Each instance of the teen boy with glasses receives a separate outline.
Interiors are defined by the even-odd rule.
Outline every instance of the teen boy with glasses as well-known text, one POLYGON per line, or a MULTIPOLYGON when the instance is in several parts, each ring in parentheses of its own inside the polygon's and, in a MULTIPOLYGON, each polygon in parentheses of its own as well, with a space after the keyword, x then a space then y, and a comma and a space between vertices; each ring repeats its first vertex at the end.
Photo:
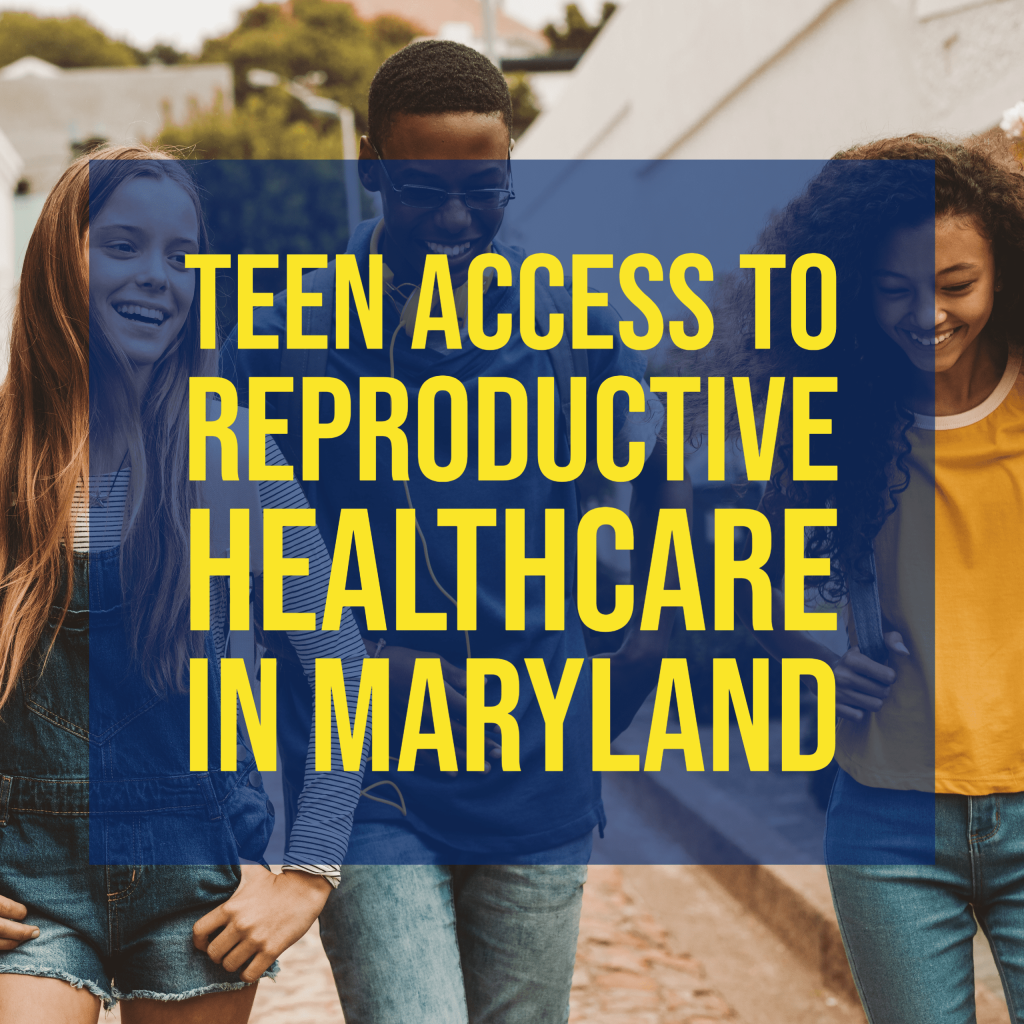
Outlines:
MULTIPOLYGON (((494 770, 448 775, 427 764, 412 772, 368 772, 340 882, 319 921, 348 1024, 566 1022, 582 893, 594 826, 604 827, 599 774, 592 771, 589 663, 584 666, 564 724, 564 771, 544 772, 544 726, 522 659, 543 658, 555 687, 567 659, 586 656, 582 628, 575 608, 573 540, 579 513, 575 485, 545 479, 532 453, 523 475, 512 481, 479 481, 471 432, 469 470, 448 484, 427 480, 410 457, 408 483, 392 480, 389 446, 379 446, 375 481, 360 481, 357 430, 321 443, 321 478, 314 491, 317 520, 331 546, 340 508, 368 508, 385 610, 395 609, 395 510, 414 508, 422 537, 416 548, 416 609, 449 614, 447 632, 402 632, 365 629, 368 656, 388 657, 393 721, 402 724, 416 655, 440 656, 453 718, 464 705, 465 655, 511 660, 520 672, 520 772, 501 772, 495 736, 488 743, 494 770), (545 509, 564 509, 567 563, 565 630, 546 630, 543 580, 526 579, 525 629, 505 631, 505 508, 525 508, 525 551, 543 554, 545 509), (456 530, 436 525, 438 508, 498 509, 497 527, 478 529, 477 626, 466 636, 454 628, 455 610, 444 592, 455 593, 456 530)), ((413 409, 417 388, 430 377, 450 374, 465 384, 473 410, 478 376, 514 377, 526 387, 529 422, 536 422, 537 378, 553 376, 551 355, 527 347, 518 334, 518 269, 524 253, 493 241, 514 193, 510 161, 512 112, 507 84, 487 58, 458 43, 433 40, 413 44, 384 61, 370 87, 368 136, 361 139, 360 174, 365 188, 381 193, 384 218, 358 226, 348 243, 367 285, 370 254, 383 255, 385 300, 382 348, 367 348, 353 307, 349 348, 327 353, 326 373, 345 381, 353 398, 352 423, 358 423, 359 378, 395 376, 406 386, 413 409), (410 347, 425 256, 447 254, 464 339, 462 348, 449 350, 437 331, 417 351, 410 347), (471 260, 490 250, 505 256, 513 267, 513 286, 485 289, 484 328, 492 333, 498 312, 512 312, 513 336, 499 351, 480 351, 465 338, 465 286, 471 260)), ((648 464, 634 484, 635 582, 644 583, 658 508, 688 502, 688 486, 667 483, 663 452, 653 444, 660 420, 647 416, 648 464)), ((667 613, 657 634, 632 633, 612 663, 613 704, 623 725, 650 689, 671 628, 667 613)), ((620 344, 612 311, 594 309, 589 330, 616 336, 613 349, 589 351, 588 394, 613 375, 644 376, 643 359, 620 344)), ((280 351, 233 351, 238 377, 281 375, 280 351)), ((256 311, 255 332, 285 335, 284 294, 269 308, 256 311)), ((509 424, 497 416, 497 462, 511 443, 509 424)), ((566 463, 568 441, 564 426, 556 444, 559 462, 566 463)), ((293 731, 306 748, 309 708, 293 731)), ((414 415, 403 424, 414 453, 414 415)), ((282 736, 282 760, 299 764, 282 736)), ((564 346, 569 344, 571 317, 566 315, 564 346)), ((435 424, 440 449, 444 416, 435 424)))

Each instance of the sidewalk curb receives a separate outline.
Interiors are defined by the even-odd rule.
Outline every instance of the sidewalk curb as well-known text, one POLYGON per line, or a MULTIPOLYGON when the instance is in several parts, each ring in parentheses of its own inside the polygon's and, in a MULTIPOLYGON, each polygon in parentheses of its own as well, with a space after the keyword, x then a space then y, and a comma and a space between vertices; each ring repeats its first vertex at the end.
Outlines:
MULTIPOLYGON (((859 999, 846 958, 823 865, 799 863, 804 858, 780 836, 766 851, 764 824, 755 825, 754 815, 696 775, 687 776, 685 791, 668 776, 640 771, 616 773, 617 783, 627 791, 640 811, 659 823, 659 828, 691 853, 694 863, 769 927, 807 968, 818 971, 823 986, 859 1003, 859 999), (756 833, 758 852, 790 863, 761 864, 751 851, 756 833)), ((618 741, 612 746, 613 752, 634 753, 618 741)))

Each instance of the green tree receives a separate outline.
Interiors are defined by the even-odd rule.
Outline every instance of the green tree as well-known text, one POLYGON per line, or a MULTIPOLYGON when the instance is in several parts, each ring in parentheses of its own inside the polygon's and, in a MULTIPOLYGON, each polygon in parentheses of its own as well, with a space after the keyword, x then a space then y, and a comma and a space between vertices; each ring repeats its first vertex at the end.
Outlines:
MULTIPOLYGON (((416 28, 399 18, 385 15, 367 23, 357 18, 350 4, 323 0, 294 0, 290 15, 277 4, 260 2, 242 13, 237 27, 225 35, 205 42, 199 60, 231 63, 233 69, 236 109, 230 112, 224 103, 210 110, 193 109, 184 125, 166 124, 154 143, 166 147, 176 147, 201 159, 339 159, 342 153, 337 122, 331 117, 311 112, 282 89, 255 89, 249 84, 248 73, 255 69, 271 70, 286 80, 322 78, 315 91, 354 109, 358 130, 366 131, 369 83, 382 61, 416 37, 416 28)), ((514 136, 518 137, 539 111, 527 78, 520 73, 508 76, 513 102, 514 136)))
POLYGON ((513 115, 513 125, 512 134, 513 138, 519 138, 540 112, 536 99, 526 75, 518 72, 505 75, 509 87, 512 101, 513 115))
POLYGON ((64 18, 40 18, 25 11, 4 11, 0 16, 0 68, 22 57, 37 57, 63 68, 120 67, 139 63, 137 52, 126 43, 122 43, 105 35, 96 27, 77 15, 64 18))
POLYGON ((587 49, 607 22, 616 9, 616 3, 604 1, 599 21, 592 25, 580 11, 576 3, 567 4, 565 10, 565 27, 560 27, 550 23, 544 27, 543 32, 549 41, 553 50, 582 51, 587 49))
POLYGON ((186 122, 180 126, 168 120, 152 144, 179 154, 185 158, 237 160, 262 159, 342 159, 340 134, 336 120, 329 122, 334 129, 330 131, 303 118, 294 108, 302 106, 281 88, 251 93, 235 110, 227 110, 222 98, 212 108, 200 109, 194 105, 186 122))
MULTIPOLYGON (((278 4, 259 3, 242 14, 239 25, 229 34, 204 42, 201 59, 205 61, 226 61, 234 67, 235 101, 243 106, 253 91, 246 74, 255 67, 273 71, 287 79, 305 76, 313 72, 322 72, 326 77, 317 92, 354 109, 359 127, 365 129, 369 84, 377 68, 385 58, 412 40, 416 34, 414 27, 398 18, 385 16, 367 24, 356 16, 351 5, 330 0, 293 0, 290 17, 278 4)), ((296 109, 295 116, 317 121, 296 109)))
POLYGON ((149 64, 155 62, 168 66, 186 63, 195 63, 195 58, 184 52, 177 50, 174 46, 164 43, 156 43, 147 51, 134 50, 139 64, 149 64))

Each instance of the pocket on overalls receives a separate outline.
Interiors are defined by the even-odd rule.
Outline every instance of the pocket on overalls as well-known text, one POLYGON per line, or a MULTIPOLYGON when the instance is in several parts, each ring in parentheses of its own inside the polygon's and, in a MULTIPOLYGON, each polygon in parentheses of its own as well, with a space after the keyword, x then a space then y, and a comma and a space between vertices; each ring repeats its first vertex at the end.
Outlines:
POLYGON ((63 730, 87 741, 89 736, 89 619, 87 610, 69 609, 61 622, 62 608, 54 606, 51 610, 49 621, 18 683, 24 705, 27 710, 63 730))
POLYGON ((236 773, 224 773, 218 787, 224 794, 221 804, 226 823, 234 842, 237 853, 242 859, 262 862, 274 827, 275 819, 275 810, 263 787, 261 773, 257 770, 254 762, 250 762, 248 771, 243 769, 236 773))

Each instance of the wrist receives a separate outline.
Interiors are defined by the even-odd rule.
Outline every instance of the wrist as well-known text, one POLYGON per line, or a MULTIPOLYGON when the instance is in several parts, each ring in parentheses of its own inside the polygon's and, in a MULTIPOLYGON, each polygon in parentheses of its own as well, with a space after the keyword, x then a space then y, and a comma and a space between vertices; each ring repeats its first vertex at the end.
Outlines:
POLYGON ((332 892, 333 887, 329 879, 322 875, 315 874, 294 868, 290 868, 282 871, 282 876, 286 877, 289 885, 311 899, 321 903, 325 902, 332 892))

